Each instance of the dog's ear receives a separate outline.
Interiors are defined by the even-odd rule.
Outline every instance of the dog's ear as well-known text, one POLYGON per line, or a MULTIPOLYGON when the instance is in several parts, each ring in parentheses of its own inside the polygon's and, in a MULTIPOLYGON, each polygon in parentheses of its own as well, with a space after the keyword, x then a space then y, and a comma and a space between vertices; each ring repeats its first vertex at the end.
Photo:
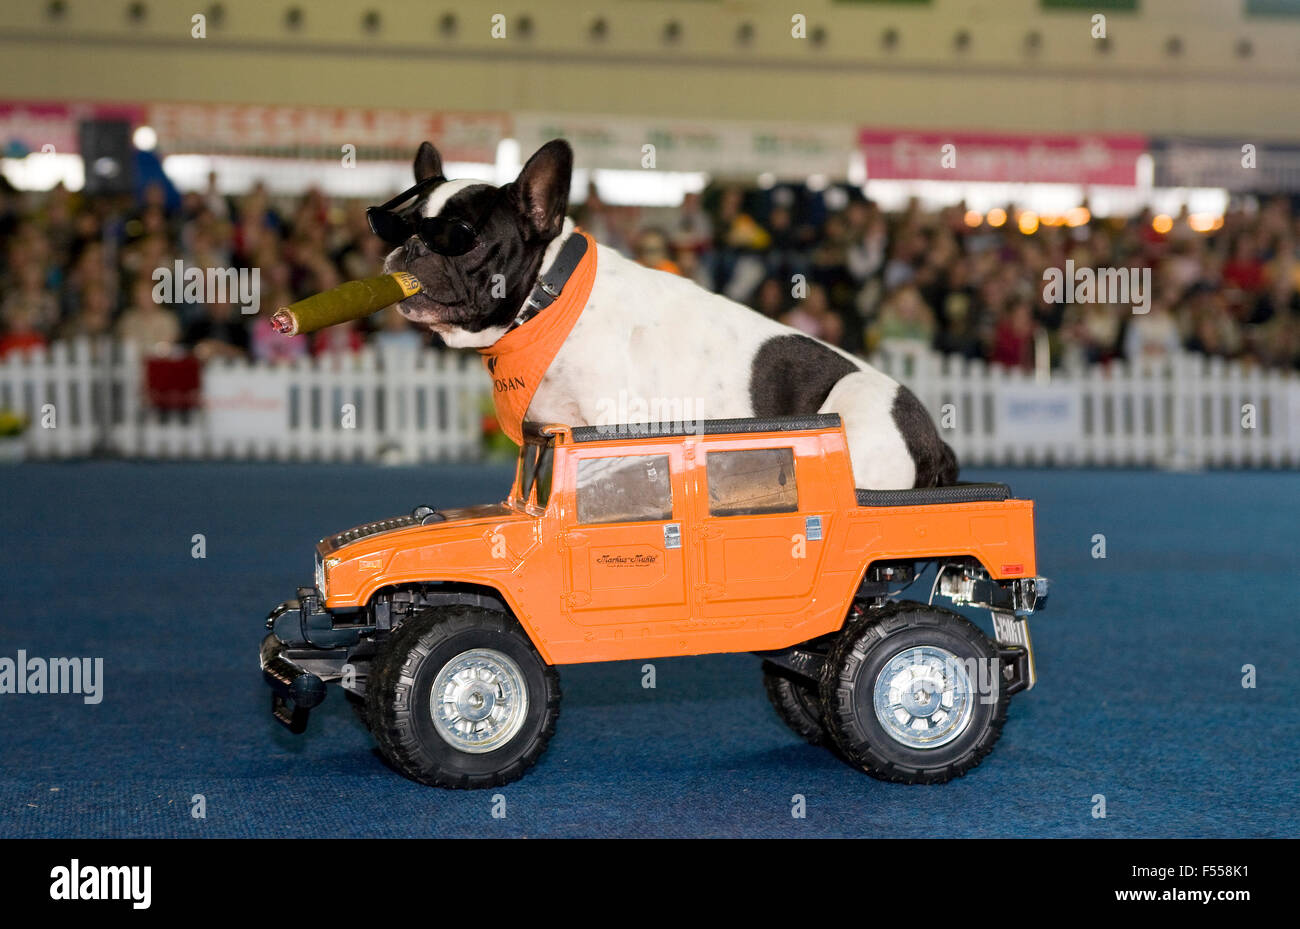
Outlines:
POLYGON ((558 235, 562 228, 567 208, 573 163, 573 151, 567 142, 557 139, 547 143, 531 156, 523 168, 516 182, 516 198, 518 207, 530 232, 538 238, 549 240, 558 235))
POLYGON ((430 142, 426 141, 420 145, 414 160, 414 175, 417 183, 432 177, 440 176, 443 170, 441 156, 435 147, 430 142))

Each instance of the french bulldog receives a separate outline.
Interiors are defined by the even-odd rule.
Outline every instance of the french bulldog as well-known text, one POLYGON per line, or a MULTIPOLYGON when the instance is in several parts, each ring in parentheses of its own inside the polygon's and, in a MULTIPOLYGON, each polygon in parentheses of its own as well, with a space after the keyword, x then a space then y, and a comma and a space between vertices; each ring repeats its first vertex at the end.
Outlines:
MULTIPOLYGON (((771 417, 838 412, 845 426, 856 487, 875 489, 930 487, 954 483, 958 473, 956 457, 913 392, 865 362, 674 274, 644 267, 608 247, 598 245, 595 278, 584 308, 538 384, 527 411, 529 421, 598 426, 611 398, 704 398, 706 418, 771 417)), ((404 217, 442 217, 458 234, 450 248, 433 249, 414 233, 386 256, 385 271, 414 273, 423 290, 397 305, 406 318, 439 334, 448 347, 484 349, 510 331, 538 280, 554 262, 575 228, 567 213, 574 153, 564 140, 552 140, 533 153, 514 182, 499 187, 476 180, 444 180, 440 155, 430 142, 422 143, 413 161, 416 182, 427 182, 404 217)))

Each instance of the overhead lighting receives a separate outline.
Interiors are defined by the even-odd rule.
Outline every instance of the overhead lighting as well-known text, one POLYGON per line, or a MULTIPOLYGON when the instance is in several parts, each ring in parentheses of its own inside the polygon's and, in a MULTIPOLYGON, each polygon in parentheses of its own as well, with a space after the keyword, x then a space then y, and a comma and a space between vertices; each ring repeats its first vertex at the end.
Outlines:
POLYGON ((132 138, 135 148, 142 151, 150 151, 154 150, 157 144, 157 135, 155 130, 151 127, 147 125, 141 125, 135 129, 132 138))

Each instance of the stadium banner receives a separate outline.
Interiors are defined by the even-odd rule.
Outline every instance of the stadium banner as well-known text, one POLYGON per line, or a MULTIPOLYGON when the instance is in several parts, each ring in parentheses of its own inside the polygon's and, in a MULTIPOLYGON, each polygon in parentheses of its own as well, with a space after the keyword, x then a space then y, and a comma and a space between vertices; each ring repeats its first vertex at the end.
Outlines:
POLYGON ((98 119, 124 119, 134 124, 140 122, 143 111, 141 107, 132 104, 56 103, 32 101, 0 101, 0 157, 22 158, 32 153, 51 152, 63 154, 73 154, 79 151, 78 127, 83 120, 98 119))
POLYGON ((1136 186, 1138 158, 1148 150, 1148 138, 1138 135, 1102 134, 1058 135, 864 129, 858 133, 858 142, 866 161, 867 179, 940 180, 971 182, 1096 184, 1122 186, 1136 186))
POLYGON ((1155 185, 1161 187, 1207 187, 1239 191, 1300 192, 1300 144, 1179 137, 1159 137, 1152 140, 1155 185))
POLYGON ((443 112, 407 109, 157 102, 146 105, 145 118, 158 134, 158 148, 168 154, 184 153, 262 155, 291 155, 318 154, 322 157, 337 157, 342 146, 351 144, 359 151, 391 153, 404 159, 410 158, 423 140, 435 141, 445 162, 495 163, 498 143, 509 134, 509 114, 498 112, 443 112))
POLYGON ((157 133, 157 149, 163 154, 216 154, 338 158, 343 145, 353 145, 360 154, 409 160, 423 140, 434 141, 446 162, 495 163, 498 143, 510 135, 511 119, 505 112, 433 112, 427 110, 177 102, 108 104, 81 102, 0 101, 0 153, 7 157, 23 157, 51 145, 60 153, 78 152, 78 123, 88 119, 125 119, 135 126, 150 125, 157 133))
POLYGON ((854 149, 854 132, 850 126, 812 125, 662 118, 635 118, 573 114, 522 113, 514 117, 514 130, 522 152, 527 155, 552 138, 565 138, 573 147, 578 168, 640 170, 650 167, 668 171, 691 171, 730 176, 770 173, 781 179, 803 179, 819 173, 833 180, 845 178, 854 149))
POLYGON ((1071 441, 1083 435, 1082 394, 1074 385, 1026 382, 1001 384, 996 396, 995 431, 1000 442, 1025 444, 1031 446, 1044 443, 1071 441))

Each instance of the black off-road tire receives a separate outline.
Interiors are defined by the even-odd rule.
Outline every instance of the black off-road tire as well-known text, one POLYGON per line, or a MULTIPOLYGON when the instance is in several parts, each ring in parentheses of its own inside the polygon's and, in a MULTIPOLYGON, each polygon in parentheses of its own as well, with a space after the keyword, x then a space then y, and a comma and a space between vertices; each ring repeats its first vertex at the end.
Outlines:
POLYGON ((956 613, 912 602, 900 602, 871 613, 865 620, 847 626, 823 666, 820 687, 823 720, 829 733, 845 759, 878 779, 905 784, 940 784, 968 773, 990 752, 1001 734, 1009 703, 995 646, 976 625, 956 613), (906 650, 927 645, 946 650, 962 662, 972 659, 984 663, 985 673, 971 682, 977 690, 968 723, 952 741, 934 747, 914 748, 890 734, 878 719, 873 700, 874 688, 881 671, 906 650))
POLYGON ((558 672, 544 661, 515 619, 503 613, 457 605, 426 610, 405 621, 390 637, 372 663, 366 689, 366 708, 372 733, 383 757, 401 774, 425 785, 458 789, 477 789, 501 786, 519 778, 542 755, 555 729, 561 695, 558 672), (491 752, 474 753, 460 750, 444 738, 435 726, 431 706, 432 685, 439 672, 458 655, 475 649, 490 649, 511 658, 521 673, 528 704, 519 730, 491 752))
POLYGON ((764 685, 768 697, 778 716, 794 733, 811 745, 822 746, 829 744, 830 738, 822 723, 820 694, 817 683, 769 661, 763 661, 762 666, 764 685))

